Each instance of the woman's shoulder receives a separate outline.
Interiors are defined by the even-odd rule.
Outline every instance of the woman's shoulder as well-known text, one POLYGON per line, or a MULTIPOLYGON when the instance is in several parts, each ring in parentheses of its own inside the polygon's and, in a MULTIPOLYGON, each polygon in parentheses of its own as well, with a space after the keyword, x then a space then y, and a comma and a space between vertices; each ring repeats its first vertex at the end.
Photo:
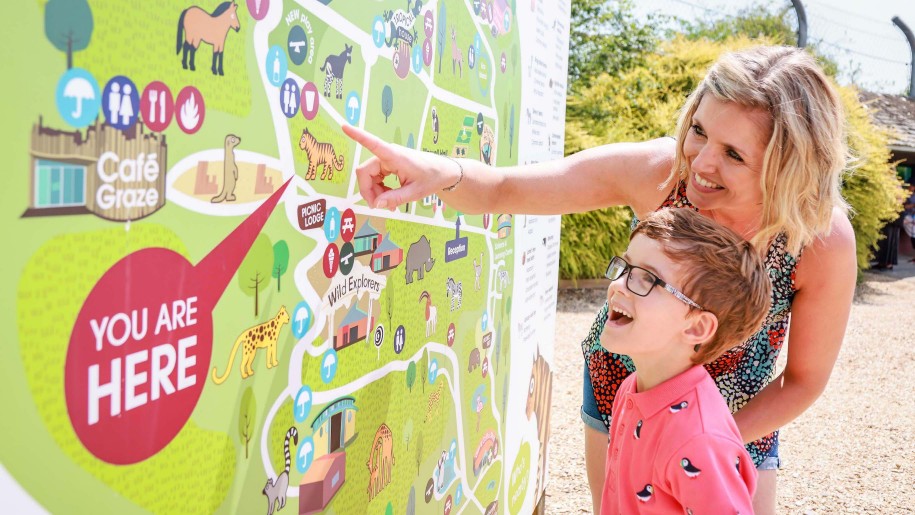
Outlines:
POLYGON ((806 284, 816 283, 829 280, 839 274, 849 274, 856 275, 857 265, 855 233, 846 213, 837 207, 833 211, 828 231, 820 235, 804 248, 802 256, 798 263, 796 284, 799 290, 806 284))

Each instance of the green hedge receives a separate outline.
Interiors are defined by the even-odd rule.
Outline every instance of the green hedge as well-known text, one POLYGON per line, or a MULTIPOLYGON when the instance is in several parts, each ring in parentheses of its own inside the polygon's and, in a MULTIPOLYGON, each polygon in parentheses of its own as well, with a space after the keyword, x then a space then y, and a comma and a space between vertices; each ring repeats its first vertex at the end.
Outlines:
MULTIPOLYGON (((657 51, 646 57, 645 65, 632 68, 614 76, 604 74, 592 79, 589 85, 567 99, 566 155, 605 143, 646 140, 673 133, 678 111, 688 94, 696 87, 710 65, 724 52, 773 42, 737 36, 720 42, 678 37, 660 44, 657 51)), ((853 87, 839 87, 846 108, 850 148, 857 159, 844 181, 843 193, 853 208, 851 221, 856 234, 859 269, 866 268, 885 221, 896 217, 900 204, 897 194, 900 190, 893 166, 889 165, 888 133, 872 124, 853 87)), ((613 208, 593 212, 563 216, 559 275, 564 279, 585 279, 602 277, 609 256, 624 251, 628 243, 628 230, 631 216, 626 208, 613 208)))

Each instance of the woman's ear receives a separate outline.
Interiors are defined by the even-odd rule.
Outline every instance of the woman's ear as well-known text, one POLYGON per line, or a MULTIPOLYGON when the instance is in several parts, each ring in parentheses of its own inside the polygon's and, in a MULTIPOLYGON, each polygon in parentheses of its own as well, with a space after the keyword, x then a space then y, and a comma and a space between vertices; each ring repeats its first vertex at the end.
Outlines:
POLYGON ((717 318, 713 313, 706 311, 701 311, 688 317, 688 324, 684 330, 684 335, 687 339, 688 343, 693 346, 700 345, 708 342, 712 339, 716 332, 718 327, 718 322, 717 318))

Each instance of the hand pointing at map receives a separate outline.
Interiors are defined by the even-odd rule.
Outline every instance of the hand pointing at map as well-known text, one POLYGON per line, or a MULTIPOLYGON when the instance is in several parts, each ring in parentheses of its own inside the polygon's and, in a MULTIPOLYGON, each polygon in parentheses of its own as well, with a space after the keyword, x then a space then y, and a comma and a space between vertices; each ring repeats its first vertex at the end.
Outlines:
POLYGON ((386 143, 374 135, 356 127, 344 125, 343 130, 351 138, 375 155, 357 167, 356 172, 361 194, 371 208, 393 209, 404 203, 414 201, 447 188, 459 180, 463 164, 459 165, 448 158, 431 153, 422 152, 398 145, 386 143), (385 185, 384 180, 389 174, 397 177, 401 186, 395 189, 385 185))

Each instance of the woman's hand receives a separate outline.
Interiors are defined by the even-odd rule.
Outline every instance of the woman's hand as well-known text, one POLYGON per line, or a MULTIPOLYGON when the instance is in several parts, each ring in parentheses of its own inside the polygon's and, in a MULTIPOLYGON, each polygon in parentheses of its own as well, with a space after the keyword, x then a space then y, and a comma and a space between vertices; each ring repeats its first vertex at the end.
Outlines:
POLYGON ((390 144, 363 130, 349 125, 343 125, 343 132, 375 155, 355 169, 360 193, 371 208, 393 209, 402 204, 421 199, 456 183, 462 177, 459 165, 447 158, 397 145, 390 144), (401 186, 397 188, 392 188, 385 185, 383 180, 390 175, 396 176, 401 186))

